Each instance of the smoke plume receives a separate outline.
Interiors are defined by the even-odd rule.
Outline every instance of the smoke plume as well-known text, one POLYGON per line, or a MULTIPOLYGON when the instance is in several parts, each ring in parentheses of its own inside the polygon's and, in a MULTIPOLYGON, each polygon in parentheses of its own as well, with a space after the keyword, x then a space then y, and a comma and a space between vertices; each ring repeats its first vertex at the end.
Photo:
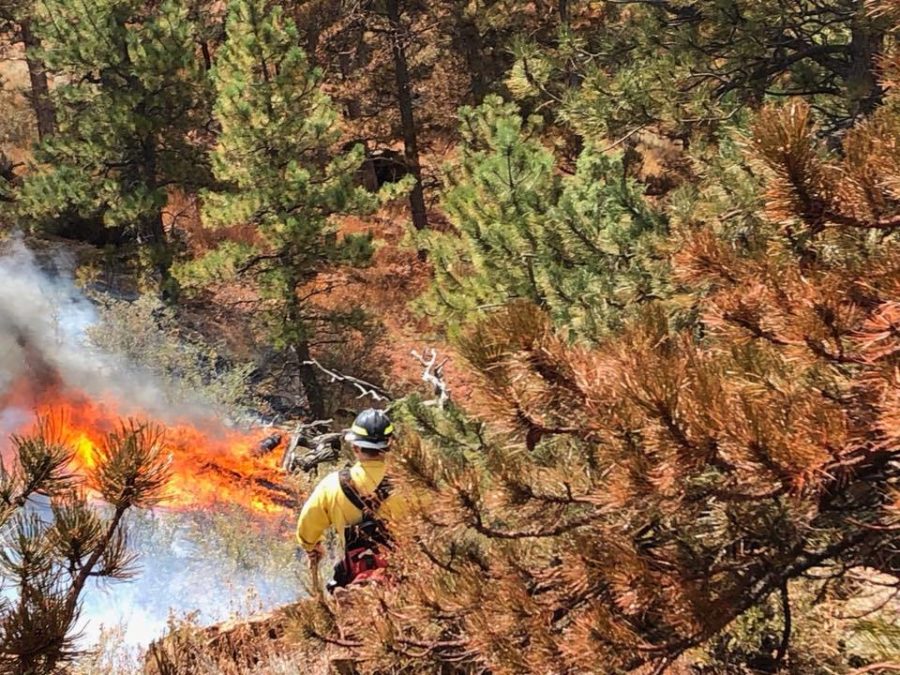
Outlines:
POLYGON ((233 449, 237 432, 226 428, 203 401, 170 401, 162 382, 114 354, 102 352, 87 343, 87 330, 99 319, 94 307, 73 282, 74 259, 63 249, 33 253, 19 237, 0 243, 0 450, 9 453, 8 434, 28 428, 36 411, 49 400, 107 411, 109 419, 130 415, 148 416, 173 428, 182 440, 174 448, 176 480, 183 498, 178 507, 130 515, 132 546, 141 557, 142 572, 133 582, 88 588, 81 623, 85 645, 96 639, 101 625, 121 625, 126 642, 143 645, 162 633, 170 613, 183 614, 198 610, 200 622, 218 621, 241 609, 269 607, 296 599, 298 566, 291 556, 289 510, 248 515, 246 505, 228 506, 211 500, 216 495, 234 503, 247 492, 260 467, 246 465, 246 459, 233 449), (236 476, 247 480, 230 485, 236 476))

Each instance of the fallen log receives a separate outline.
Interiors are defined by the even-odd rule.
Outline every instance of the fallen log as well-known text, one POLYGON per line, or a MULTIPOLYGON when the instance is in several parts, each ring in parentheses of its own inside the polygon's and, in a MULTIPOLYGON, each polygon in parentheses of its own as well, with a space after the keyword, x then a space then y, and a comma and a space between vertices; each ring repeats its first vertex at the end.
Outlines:
POLYGON ((296 605, 289 605, 273 611, 240 620, 232 620, 208 627, 200 627, 189 625, 178 627, 162 638, 150 644, 145 656, 143 672, 149 675, 179 675, 221 672, 246 672, 282 655, 288 650, 285 635, 285 627, 288 611, 296 605))
POLYGON ((163 637, 151 643, 144 657, 143 671, 144 675, 237 675, 250 672, 270 672, 269 664, 291 669, 305 673, 336 673, 340 675, 355 673, 352 659, 345 648, 305 639, 290 627, 295 624, 297 615, 312 608, 318 600, 307 598, 267 612, 241 619, 231 620, 203 628, 190 623, 176 627, 163 637))

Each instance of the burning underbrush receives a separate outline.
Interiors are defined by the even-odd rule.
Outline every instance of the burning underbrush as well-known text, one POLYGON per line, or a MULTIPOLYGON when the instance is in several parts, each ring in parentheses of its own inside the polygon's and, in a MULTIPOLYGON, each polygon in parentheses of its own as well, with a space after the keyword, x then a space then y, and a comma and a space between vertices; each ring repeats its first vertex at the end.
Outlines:
POLYGON ((22 427, 11 431, 22 431, 37 416, 50 419, 59 435, 74 451, 72 470, 81 473, 95 466, 98 451, 108 433, 112 432, 127 418, 153 423, 164 429, 163 443, 171 459, 172 476, 161 504, 172 509, 202 508, 219 504, 239 505, 259 513, 276 514, 295 506, 295 499, 291 490, 282 483, 278 464, 279 454, 274 452, 263 454, 255 452, 262 435, 260 431, 241 431, 227 426, 210 414, 204 416, 194 413, 181 416, 172 411, 163 419, 109 394, 94 396, 57 384, 36 388, 33 377, 26 376, 12 384, 0 398, 0 410, 7 416, 21 420, 22 427))
MULTIPOLYGON (((231 408, 219 405, 197 385, 222 377, 222 372, 201 373, 187 386, 171 386, 179 372, 159 372, 133 356, 147 335, 135 328, 130 351, 91 340, 90 331, 110 332, 96 306, 72 283, 73 269, 63 252, 54 251, 42 257, 27 249, 23 241, 14 238, 0 245, 0 453, 7 468, 16 467, 17 447, 10 435, 28 435, 39 418, 52 427, 54 441, 63 441, 72 454, 68 471, 86 479, 101 466, 108 435, 122 430, 122 424, 147 424, 163 433, 154 442, 162 448, 171 477, 162 491, 158 509, 131 508, 122 522, 123 541, 136 566, 125 576, 131 583, 113 584, 101 577, 88 579, 76 630, 83 648, 98 640, 102 629, 121 629, 125 645, 146 645, 164 632, 170 616, 194 616, 202 624, 285 604, 303 594, 304 569, 294 557, 295 494, 279 467, 280 447, 260 452, 260 442, 269 432, 230 423, 231 408)), ((28 501, 26 518, 41 520, 41 532, 51 527, 54 514, 46 494, 39 492, 28 501)), ((90 503, 99 518, 108 518, 113 510, 100 498, 90 503)), ((79 490, 92 482, 75 480, 79 490)))
MULTIPOLYGON (((172 472, 158 507, 151 511, 135 510, 126 518, 129 547, 139 562, 132 583, 111 585, 91 582, 84 603, 80 630, 85 647, 95 642, 109 630, 120 630, 124 650, 147 644, 162 635, 174 617, 184 617, 203 625, 253 613, 292 601, 303 593, 303 571, 293 554, 294 492, 282 482, 284 476, 278 466, 279 452, 260 453, 261 431, 233 429, 210 413, 204 415, 193 409, 154 414, 114 395, 89 394, 61 385, 37 387, 35 378, 13 383, 0 396, 0 425, 6 433, 0 440, 0 451, 6 461, 14 450, 8 433, 27 433, 36 416, 49 422, 55 437, 65 441, 72 452, 70 472, 88 477, 101 459, 107 436, 121 428, 124 419, 148 423, 162 430, 161 442, 172 472)), ((42 510, 40 498, 35 507, 42 510)))
POLYGON ((164 442, 171 459, 172 478, 162 504, 172 508, 200 508, 217 503, 237 504, 261 513, 277 513, 294 505, 293 495, 280 482, 276 453, 255 457, 253 450, 263 433, 239 430, 224 423, 222 414, 198 391, 173 388, 162 373, 152 372, 132 357, 145 332, 152 331, 152 326, 134 327, 132 350, 113 350, 90 340, 89 331, 107 332, 94 306, 72 282, 72 264, 59 252, 40 262, 21 240, 13 239, 0 249, 0 450, 8 450, 7 434, 24 432, 38 416, 53 419, 60 437, 74 450, 73 470, 91 469, 104 438, 128 418, 164 428, 164 442))

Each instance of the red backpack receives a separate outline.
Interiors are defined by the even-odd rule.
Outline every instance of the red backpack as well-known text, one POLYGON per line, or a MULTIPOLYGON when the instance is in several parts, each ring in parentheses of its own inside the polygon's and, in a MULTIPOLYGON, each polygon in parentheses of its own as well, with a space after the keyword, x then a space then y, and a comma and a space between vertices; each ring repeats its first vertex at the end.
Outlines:
POLYGON ((391 547, 391 538, 383 521, 377 516, 377 512, 385 500, 390 496, 392 489, 389 479, 385 476, 372 495, 364 496, 357 491, 352 481, 349 468, 339 471, 339 482, 343 493, 352 504, 362 512, 364 518, 358 523, 346 527, 344 532, 345 548, 344 558, 334 567, 334 580, 327 585, 329 590, 354 584, 361 584, 384 578, 387 565, 387 553, 391 547))

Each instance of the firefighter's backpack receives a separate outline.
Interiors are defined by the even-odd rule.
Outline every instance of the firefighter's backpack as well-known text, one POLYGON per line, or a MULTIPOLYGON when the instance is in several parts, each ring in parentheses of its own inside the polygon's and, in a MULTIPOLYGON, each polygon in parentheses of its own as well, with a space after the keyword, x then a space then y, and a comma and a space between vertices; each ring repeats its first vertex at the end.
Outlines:
POLYGON ((352 481, 349 468, 339 471, 339 481, 342 492, 352 504, 362 512, 364 518, 358 523, 346 527, 344 532, 345 552, 343 559, 335 566, 333 582, 331 588, 367 583, 384 578, 387 565, 387 553, 391 547, 391 538, 384 523, 377 515, 378 510, 391 493, 392 487, 389 479, 385 476, 372 495, 364 496, 359 494, 352 481))

